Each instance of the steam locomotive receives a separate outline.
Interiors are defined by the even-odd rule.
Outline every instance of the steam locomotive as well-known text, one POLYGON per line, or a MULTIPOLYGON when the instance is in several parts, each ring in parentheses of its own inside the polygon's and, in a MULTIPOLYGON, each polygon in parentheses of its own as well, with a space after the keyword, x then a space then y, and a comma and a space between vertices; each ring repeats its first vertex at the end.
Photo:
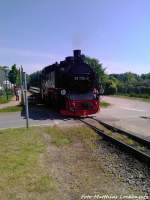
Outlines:
POLYGON ((62 115, 71 116, 87 116, 95 113, 99 111, 99 103, 100 87, 99 78, 95 72, 90 65, 85 62, 85 56, 81 54, 81 50, 74 50, 74 55, 72 56, 66 57, 64 61, 60 61, 60 63, 56 63, 46 67, 42 70, 41 77, 41 90, 42 100, 56 108, 62 115))

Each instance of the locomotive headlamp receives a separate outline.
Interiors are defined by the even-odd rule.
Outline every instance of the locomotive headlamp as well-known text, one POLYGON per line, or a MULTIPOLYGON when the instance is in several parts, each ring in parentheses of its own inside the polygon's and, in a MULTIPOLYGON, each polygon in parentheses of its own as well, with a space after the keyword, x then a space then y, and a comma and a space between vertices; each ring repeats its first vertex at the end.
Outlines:
POLYGON ((61 91, 61 95, 66 95, 66 90, 64 89, 62 90, 61 91))

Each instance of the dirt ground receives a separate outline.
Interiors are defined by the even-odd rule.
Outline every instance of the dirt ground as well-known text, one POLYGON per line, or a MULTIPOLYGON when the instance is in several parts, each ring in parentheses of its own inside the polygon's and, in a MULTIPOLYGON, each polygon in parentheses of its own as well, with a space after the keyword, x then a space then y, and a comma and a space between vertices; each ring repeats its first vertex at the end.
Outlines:
MULTIPOLYGON (((72 142, 67 145, 54 145, 50 134, 44 134, 44 138, 47 145, 47 150, 41 157, 41 161, 46 168, 56 181, 58 186, 56 192, 53 197, 54 199, 69 200, 86 199, 86 195, 91 195, 91 199, 95 194, 100 195, 117 195, 119 199, 119 197, 125 195, 143 195, 146 193, 139 190, 133 185, 128 184, 127 182, 123 180, 126 177, 117 176, 119 175, 110 171, 105 165, 104 161, 110 158, 112 162, 112 169, 113 167, 113 162, 115 162, 115 159, 110 157, 112 152, 107 155, 103 150, 103 146, 105 142, 100 139, 94 132, 87 128, 81 126, 73 130, 73 128, 59 128, 67 137, 71 138, 72 142)), ((108 148, 112 148, 108 146, 108 148)))

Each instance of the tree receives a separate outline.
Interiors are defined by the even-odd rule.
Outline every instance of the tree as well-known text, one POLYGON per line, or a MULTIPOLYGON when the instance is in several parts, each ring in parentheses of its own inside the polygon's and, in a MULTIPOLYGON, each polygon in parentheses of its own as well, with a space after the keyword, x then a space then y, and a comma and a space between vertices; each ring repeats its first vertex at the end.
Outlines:
POLYGON ((116 84, 115 80, 112 80, 110 79, 106 81, 105 86, 105 94, 109 95, 112 94, 116 94, 117 92, 117 82, 116 84))
POLYGON ((99 78, 99 81, 102 82, 102 85, 105 81, 106 77, 105 70, 107 69, 103 68, 103 67, 101 63, 100 63, 98 59, 92 58, 86 56, 85 58, 85 62, 91 66, 94 70, 99 78))
POLYGON ((40 87, 41 79, 41 71, 36 71, 38 72, 35 72, 31 74, 30 75, 28 81, 29 79, 29 85, 32 86, 40 87))
POLYGON ((16 66, 16 64, 15 64, 13 65, 12 65, 11 69, 8 75, 9 79, 9 80, 12 84, 19 85, 19 71, 16 66))
POLYGON ((1 65, 0 67, 0 86, 4 84, 3 83, 5 79, 5 71, 3 67, 1 65))

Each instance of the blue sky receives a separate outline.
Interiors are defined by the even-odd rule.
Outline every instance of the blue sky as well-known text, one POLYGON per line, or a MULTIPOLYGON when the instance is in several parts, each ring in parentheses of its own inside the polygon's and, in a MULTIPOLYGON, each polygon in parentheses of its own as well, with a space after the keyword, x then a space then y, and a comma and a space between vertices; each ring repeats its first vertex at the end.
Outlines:
POLYGON ((15 63, 19 66, 22 64, 25 70, 29 73, 40 69, 46 65, 62 60, 65 56, 72 55, 72 50, 76 48, 81 48, 84 54, 99 59, 103 66, 107 68, 107 73, 120 73, 128 71, 139 73, 150 73, 150 0, 52 0, 0 0, 0 65, 11 65, 15 63))

